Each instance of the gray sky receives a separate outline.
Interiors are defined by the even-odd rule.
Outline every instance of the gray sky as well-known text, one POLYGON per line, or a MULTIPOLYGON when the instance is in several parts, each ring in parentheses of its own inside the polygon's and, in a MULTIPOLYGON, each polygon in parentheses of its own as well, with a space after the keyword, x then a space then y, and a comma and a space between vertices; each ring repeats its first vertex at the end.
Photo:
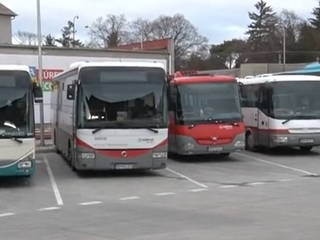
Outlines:
MULTIPOLYGON (((211 43, 218 43, 228 39, 235 38, 244 37, 244 33, 249 22, 248 11, 254 10, 254 4, 257 0, 223 0, 155 0, 150 1, 142 0, 137 0, 133 1, 125 0, 70 0, 66 1, 58 0, 41 0, 42 22, 42 34, 48 34, 59 35, 61 27, 65 26, 68 20, 72 20, 74 16, 78 15, 80 19, 76 21, 77 32, 77 37, 83 40, 88 38, 87 33, 86 25, 90 25, 96 18, 110 14, 125 14, 128 20, 134 19, 140 17, 152 19, 160 14, 171 15, 178 13, 184 14, 199 30, 201 34, 209 38, 211 43)), ((36 0, 23 1, 19 0, 0 0, 1 2, 19 15, 13 22, 13 31, 23 30, 24 31, 36 32, 36 0)), ((299 15, 305 18, 310 17, 310 13, 317 4, 317 0, 303 0, 305 1, 291 0, 282 1, 276 0, 269 0, 268 3, 273 6, 274 10, 279 11, 284 8, 295 11, 299 15)))

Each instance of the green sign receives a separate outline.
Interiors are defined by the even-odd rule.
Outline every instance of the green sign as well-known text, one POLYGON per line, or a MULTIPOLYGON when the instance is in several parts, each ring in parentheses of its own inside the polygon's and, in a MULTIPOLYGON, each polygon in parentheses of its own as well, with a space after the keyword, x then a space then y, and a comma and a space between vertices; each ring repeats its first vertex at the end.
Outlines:
POLYGON ((42 82, 41 87, 42 87, 42 91, 45 92, 51 92, 52 90, 52 82, 47 81, 43 81, 45 82, 42 82))

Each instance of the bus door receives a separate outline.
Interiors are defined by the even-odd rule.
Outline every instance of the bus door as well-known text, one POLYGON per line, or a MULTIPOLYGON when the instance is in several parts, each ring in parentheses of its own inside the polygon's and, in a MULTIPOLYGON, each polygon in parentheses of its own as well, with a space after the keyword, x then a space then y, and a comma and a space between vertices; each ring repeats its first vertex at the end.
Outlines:
POLYGON ((177 105, 177 97, 175 85, 169 82, 167 90, 168 106, 168 120, 169 124, 168 129, 168 140, 169 142, 168 147, 170 152, 175 152, 177 151, 176 132, 176 125, 177 105))
MULTIPOLYGON (((77 103, 76 105, 77 97, 77 82, 73 80, 72 84, 68 84, 67 87, 67 99, 71 101, 72 113, 70 117, 70 120, 72 128, 72 149, 74 150, 76 136, 76 132, 77 126, 76 128, 77 110, 77 103)), ((72 151, 72 154, 75 154, 75 151, 72 151)), ((72 159, 74 159, 73 157, 72 159)))
POLYGON ((267 88, 265 86, 261 86, 258 91, 258 95, 257 122, 258 130, 257 145, 263 146, 267 146, 269 142, 269 121, 268 123, 269 117, 268 119, 269 113, 269 104, 267 88))

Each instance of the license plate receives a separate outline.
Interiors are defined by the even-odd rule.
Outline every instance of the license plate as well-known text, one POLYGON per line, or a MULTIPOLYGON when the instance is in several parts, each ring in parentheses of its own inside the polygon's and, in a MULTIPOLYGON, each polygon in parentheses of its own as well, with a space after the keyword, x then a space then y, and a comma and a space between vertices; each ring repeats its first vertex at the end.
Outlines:
POLYGON ((314 141, 314 139, 300 139, 300 143, 313 143, 314 141))
POLYGON ((133 164, 116 164, 115 167, 115 169, 120 170, 134 169, 133 168, 133 164))
POLYGON ((208 151, 211 152, 221 152, 223 149, 223 147, 208 147, 208 151))

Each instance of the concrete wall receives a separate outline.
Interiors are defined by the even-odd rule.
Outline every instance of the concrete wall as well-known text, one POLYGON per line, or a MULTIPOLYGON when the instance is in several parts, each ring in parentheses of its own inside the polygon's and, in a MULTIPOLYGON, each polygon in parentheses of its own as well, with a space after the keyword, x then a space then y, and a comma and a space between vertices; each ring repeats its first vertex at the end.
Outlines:
POLYGON ((241 64, 241 65, 238 77, 244 77, 248 75, 254 75, 266 73, 274 73, 287 71, 291 71, 301 69, 308 64, 304 63, 298 64, 284 64, 286 65, 280 64, 265 64, 261 63, 263 64, 241 64))
POLYGON ((219 70, 215 70, 199 71, 202 73, 208 74, 221 75, 238 76, 240 72, 240 69, 221 69, 219 70))
POLYGON ((307 64, 308 63, 294 64, 271 64, 261 63, 253 64, 255 63, 251 63, 247 64, 241 64, 240 68, 236 69, 225 69, 215 70, 199 71, 202 73, 206 73, 218 75, 229 75, 239 77, 244 77, 250 75, 255 75, 267 73, 275 73, 279 72, 288 71, 298 70, 304 68, 307 64))
POLYGON ((6 16, 0 15, 0 44, 12 44, 12 33, 11 18, 10 16, 6 16))

